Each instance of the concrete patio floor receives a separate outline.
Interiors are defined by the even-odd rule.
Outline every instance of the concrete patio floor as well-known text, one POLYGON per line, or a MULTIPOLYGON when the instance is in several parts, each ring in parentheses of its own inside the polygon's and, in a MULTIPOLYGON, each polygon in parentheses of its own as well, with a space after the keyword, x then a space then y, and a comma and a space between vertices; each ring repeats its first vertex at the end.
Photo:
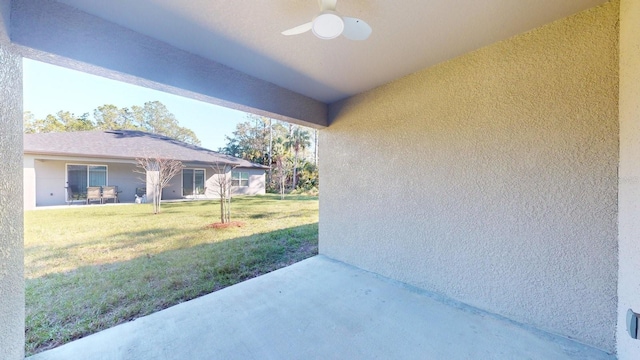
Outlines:
POLYGON ((569 340, 526 327, 464 305, 449 301, 400 283, 321 256, 316 256, 291 266, 98 333, 31 357, 30 360, 78 359, 367 359, 615 359, 613 355, 569 340))

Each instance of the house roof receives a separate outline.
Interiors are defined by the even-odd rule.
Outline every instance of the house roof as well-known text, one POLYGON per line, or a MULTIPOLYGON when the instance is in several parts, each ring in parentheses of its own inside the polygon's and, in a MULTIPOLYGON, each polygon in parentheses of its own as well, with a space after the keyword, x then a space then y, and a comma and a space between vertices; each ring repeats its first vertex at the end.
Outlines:
POLYGON ((165 136, 132 130, 115 130, 111 131, 91 131, 29 134, 24 134, 24 154, 41 154, 63 156, 74 156, 108 158, 129 159, 148 157, 163 157, 192 163, 215 164, 229 164, 244 168, 268 169, 268 167, 183 142, 165 136))

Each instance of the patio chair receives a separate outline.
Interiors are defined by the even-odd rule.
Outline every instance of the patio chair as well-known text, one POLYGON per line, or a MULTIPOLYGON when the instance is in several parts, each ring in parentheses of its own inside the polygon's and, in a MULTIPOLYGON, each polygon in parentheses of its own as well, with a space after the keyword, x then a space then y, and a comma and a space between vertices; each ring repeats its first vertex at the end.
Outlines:
POLYGON ((115 203, 119 202, 118 197, 118 195, 117 186, 104 186, 102 189, 102 203, 106 203, 109 199, 112 199, 114 203, 115 203))
POLYGON ((88 205, 93 200, 98 200, 102 205, 101 188, 99 187, 88 187, 87 190, 87 196, 86 201, 88 205))
POLYGON ((81 195, 74 186, 67 186, 66 188, 65 186, 67 196, 66 197, 66 202, 69 206, 70 205, 76 200, 80 200, 81 195))

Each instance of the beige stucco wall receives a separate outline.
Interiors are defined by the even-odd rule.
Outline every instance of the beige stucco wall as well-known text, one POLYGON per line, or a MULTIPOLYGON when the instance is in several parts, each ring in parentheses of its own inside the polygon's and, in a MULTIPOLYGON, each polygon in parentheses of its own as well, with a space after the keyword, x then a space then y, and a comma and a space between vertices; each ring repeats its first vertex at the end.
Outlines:
POLYGON ((626 330, 626 315, 628 308, 640 313, 640 121, 640 0, 622 0, 620 11, 620 96, 619 101, 620 131, 619 201, 619 268, 618 291, 619 305, 618 309, 617 350, 620 359, 637 359, 640 355, 640 341, 631 339, 626 330))
MULTIPOLYGON (((65 184, 66 174, 65 161, 57 161, 34 159, 35 177, 35 189, 36 207, 41 206, 64 205, 66 196, 65 184)), ((32 189, 25 189, 25 195, 32 189)))
MULTIPOLYGON (((4 29, 0 29, 0 157, 2 161, 0 172, 0 359, 24 359, 24 313, 25 307, 23 269, 23 226, 22 119, 22 58, 12 52, 9 46, 4 44, 2 33, 4 29)), ((1 1, 0 10, 4 11, 6 1, 1 1)), ((4 18, 6 14, 2 12, 0 16, 4 18)))
POLYGON ((51 156, 24 155, 24 185, 25 209, 33 208, 27 204, 27 200, 33 198, 34 206, 49 206, 66 204, 66 164, 106 165, 108 185, 118 186, 119 196, 119 202, 134 202, 134 195, 137 187, 144 187, 144 181, 139 180, 145 176, 134 172, 135 164, 127 162, 115 162, 109 159, 99 159, 71 158, 62 160, 51 156))
POLYGON ((567 336, 611 352, 615 349, 617 250, 618 78, 618 3, 612 2, 417 73, 331 106, 331 125, 321 133, 320 253, 541 329, 567 336))
POLYGON ((33 190, 36 189, 36 178, 35 161, 35 157, 27 155, 23 156, 23 204, 25 210, 30 210, 36 208, 36 192, 33 190))
POLYGON ((265 193, 266 180, 265 179, 265 171, 263 170, 250 169, 238 168, 236 171, 247 172, 249 177, 249 186, 243 187, 232 187, 232 195, 264 195, 265 193))
MULTIPOLYGON (((247 169, 242 168, 237 170, 249 173, 249 187, 232 187, 231 192, 232 196, 237 195, 261 195, 265 194, 265 170, 247 169)), ((195 196, 187 196, 187 198, 210 199, 218 199, 218 190, 219 185, 218 178, 219 176, 211 166, 207 166, 190 164, 185 164, 186 168, 193 169, 203 169, 205 172, 205 183, 206 193, 195 196)), ((163 200, 179 199, 183 198, 182 193, 182 189, 183 183, 182 174, 180 174, 170 181, 170 186, 163 190, 163 200)), ((230 172, 227 172, 227 176, 230 182, 230 172)))

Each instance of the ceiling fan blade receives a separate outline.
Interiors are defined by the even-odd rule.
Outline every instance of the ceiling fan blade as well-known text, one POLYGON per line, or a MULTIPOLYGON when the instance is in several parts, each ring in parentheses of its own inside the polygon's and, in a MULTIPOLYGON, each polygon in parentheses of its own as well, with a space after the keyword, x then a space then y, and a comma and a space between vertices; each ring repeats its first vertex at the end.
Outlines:
POLYGON ((319 6, 320 6, 320 10, 323 11, 329 10, 334 11, 336 10, 337 0, 318 0, 319 6))
POLYGON ((342 34, 345 37, 351 40, 365 40, 371 35, 372 29, 366 22, 360 19, 348 17, 343 17, 344 25, 344 30, 342 34))
POLYGON ((308 31, 312 29, 312 22, 309 22, 302 25, 283 31, 282 34, 288 36, 301 34, 308 31))

